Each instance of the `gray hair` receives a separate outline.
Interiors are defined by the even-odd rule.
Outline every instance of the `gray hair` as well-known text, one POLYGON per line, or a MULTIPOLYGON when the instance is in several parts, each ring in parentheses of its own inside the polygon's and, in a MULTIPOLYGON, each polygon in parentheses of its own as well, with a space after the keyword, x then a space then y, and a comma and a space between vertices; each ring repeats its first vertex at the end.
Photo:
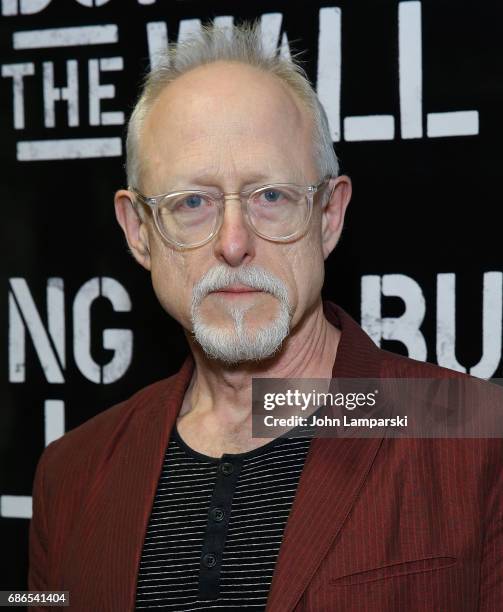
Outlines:
POLYGON ((139 189, 142 166, 139 154, 139 144, 142 125, 146 115, 159 95, 166 86, 180 76, 197 67, 218 61, 240 62, 263 70, 275 76, 285 83, 297 96, 311 114, 314 126, 313 138, 315 162, 321 178, 338 175, 339 168, 332 141, 327 116, 304 70, 294 54, 293 59, 281 56, 277 49, 267 52, 262 41, 262 33, 259 22, 234 25, 230 28, 217 26, 212 24, 202 26, 201 31, 190 36, 181 42, 169 44, 166 52, 159 56, 156 64, 144 79, 142 91, 129 120, 126 143, 126 168, 128 184, 139 189))

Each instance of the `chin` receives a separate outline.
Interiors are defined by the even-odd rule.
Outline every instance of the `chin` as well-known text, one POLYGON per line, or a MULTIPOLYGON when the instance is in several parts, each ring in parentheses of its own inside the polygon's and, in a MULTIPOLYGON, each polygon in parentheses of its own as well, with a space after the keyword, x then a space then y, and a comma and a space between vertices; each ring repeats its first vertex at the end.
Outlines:
POLYGON ((247 324, 244 320, 245 311, 241 309, 232 311, 232 325, 215 325, 206 323, 203 317, 193 316, 193 333, 195 339, 209 358, 218 360, 230 364, 237 364, 252 361, 260 361, 270 358, 280 350, 283 342, 290 332, 290 315, 286 309, 279 309, 278 315, 271 321, 261 325, 247 324))

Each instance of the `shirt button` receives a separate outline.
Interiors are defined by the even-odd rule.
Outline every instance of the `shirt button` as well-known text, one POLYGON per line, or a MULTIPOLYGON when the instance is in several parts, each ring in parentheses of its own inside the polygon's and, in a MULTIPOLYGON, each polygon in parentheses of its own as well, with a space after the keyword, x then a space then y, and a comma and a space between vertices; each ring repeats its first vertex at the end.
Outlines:
POLYGON ((204 565, 209 568, 215 566, 217 562, 216 557, 213 553, 208 553, 203 556, 202 561, 203 565, 204 565))
POLYGON ((219 522, 223 520, 224 516, 224 511, 220 508, 214 508, 211 512, 211 516, 213 520, 219 522))
POLYGON ((225 462, 221 463, 220 468, 221 472, 225 475, 229 475, 233 472, 234 468, 233 464, 228 462, 225 462))

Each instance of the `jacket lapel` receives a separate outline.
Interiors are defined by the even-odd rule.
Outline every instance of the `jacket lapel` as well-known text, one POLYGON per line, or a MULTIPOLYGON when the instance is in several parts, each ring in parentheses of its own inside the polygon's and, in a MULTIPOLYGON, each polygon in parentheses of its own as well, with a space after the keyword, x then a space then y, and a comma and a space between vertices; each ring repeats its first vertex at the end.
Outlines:
POLYGON ((109 610, 113 612, 134 611, 138 569, 146 529, 170 433, 174 424, 193 370, 193 362, 190 356, 175 376, 154 386, 129 401, 130 407, 117 428, 100 468, 100 472, 88 494, 69 547, 68 560, 72 559, 72 565, 67 564, 63 569, 64 590, 69 590, 77 610, 109 610))
MULTIPOLYGON (((353 506, 371 468, 382 442, 382 437, 373 439, 355 438, 313 438, 300 480, 292 509, 285 530, 266 608, 267 612, 289 612, 294 609, 313 576, 341 529, 353 506)), ((379 378, 381 353, 361 328, 341 309, 330 303, 325 303, 325 316, 342 330, 332 376, 342 378, 379 378)))

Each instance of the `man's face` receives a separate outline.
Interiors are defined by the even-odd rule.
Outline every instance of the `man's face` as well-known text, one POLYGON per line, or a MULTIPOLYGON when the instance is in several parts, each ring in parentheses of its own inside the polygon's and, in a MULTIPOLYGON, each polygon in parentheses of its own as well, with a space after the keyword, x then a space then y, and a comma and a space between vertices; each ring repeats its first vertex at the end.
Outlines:
MULTIPOLYGON (((270 183, 314 184, 320 181, 313 159, 312 124, 309 115, 285 85, 273 76, 243 64, 219 62, 190 71, 165 88, 147 114, 142 130, 140 151, 143 167, 141 190, 149 196, 178 190, 195 189, 210 191, 236 192, 270 183)), ((151 216, 139 229, 140 243, 145 246, 145 255, 140 261, 151 271, 154 290, 162 306, 190 332, 195 332, 196 338, 210 355, 232 362, 265 358, 277 349, 284 338, 318 302, 323 281, 325 255, 322 240, 320 203, 316 200, 310 225, 304 236, 290 243, 271 242, 258 236, 248 227, 238 198, 227 198, 223 224, 218 234, 212 241, 198 248, 181 250, 168 245, 156 231, 151 216)))

